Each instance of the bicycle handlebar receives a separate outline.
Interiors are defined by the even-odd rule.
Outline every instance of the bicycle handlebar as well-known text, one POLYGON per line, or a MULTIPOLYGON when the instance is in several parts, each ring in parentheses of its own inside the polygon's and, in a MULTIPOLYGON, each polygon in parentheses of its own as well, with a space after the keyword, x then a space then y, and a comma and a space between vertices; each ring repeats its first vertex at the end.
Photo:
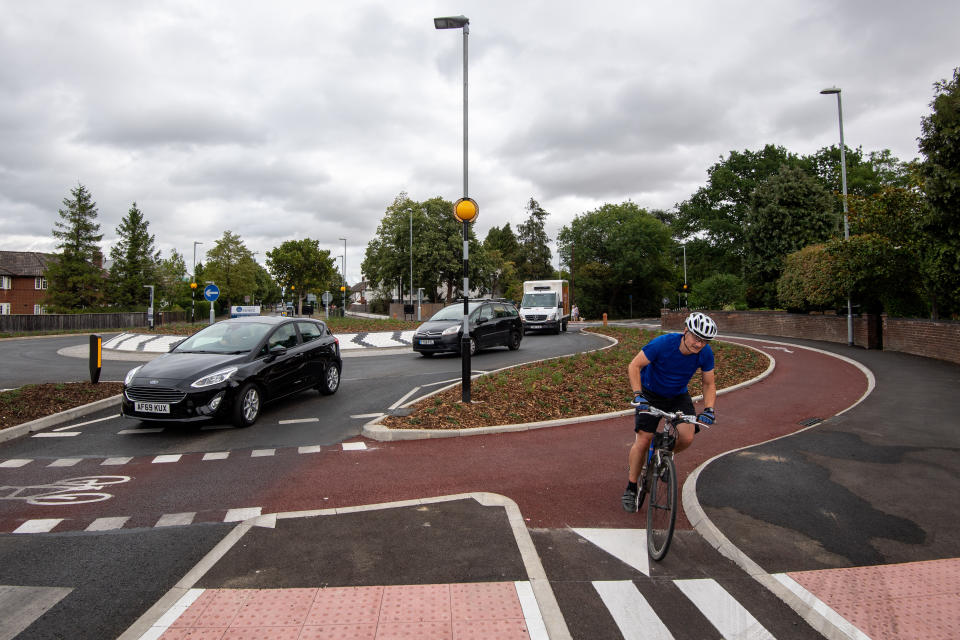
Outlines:
POLYGON ((672 421, 679 422, 686 422, 708 428, 712 426, 697 420, 697 416, 685 414, 681 411, 671 412, 667 412, 659 409, 651 405, 647 411, 637 411, 637 413, 644 413, 655 416, 665 418, 672 421))

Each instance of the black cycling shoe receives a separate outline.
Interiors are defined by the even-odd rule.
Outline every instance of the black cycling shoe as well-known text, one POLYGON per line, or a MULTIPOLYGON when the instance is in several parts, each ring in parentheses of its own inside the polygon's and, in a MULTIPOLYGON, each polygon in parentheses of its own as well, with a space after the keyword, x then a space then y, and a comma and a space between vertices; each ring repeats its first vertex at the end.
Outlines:
POLYGON ((632 513, 638 512, 638 492, 628 488, 625 491, 622 497, 622 505, 625 512, 632 513))

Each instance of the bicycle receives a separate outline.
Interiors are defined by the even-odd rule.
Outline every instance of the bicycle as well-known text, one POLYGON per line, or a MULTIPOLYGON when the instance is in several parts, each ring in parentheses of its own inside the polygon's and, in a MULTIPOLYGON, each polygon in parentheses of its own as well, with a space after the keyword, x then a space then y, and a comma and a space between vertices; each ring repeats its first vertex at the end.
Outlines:
POLYGON ((647 492, 651 493, 647 508, 647 546, 650 557, 655 561, 660 561, 665 557, 670 545, 675 526, 678 491, 678 482, 673 456, 673 451, 677 439, 676 428, 679 423, 686 422, 709 428, 709 425, 697 421, 697 417, 679 412, 666 412, 651 406, 644 413, 666 419, 662 431, 658 430, 653 434, 643 468, 640 475, 638 487, 638 509, 642 505, 647 492))

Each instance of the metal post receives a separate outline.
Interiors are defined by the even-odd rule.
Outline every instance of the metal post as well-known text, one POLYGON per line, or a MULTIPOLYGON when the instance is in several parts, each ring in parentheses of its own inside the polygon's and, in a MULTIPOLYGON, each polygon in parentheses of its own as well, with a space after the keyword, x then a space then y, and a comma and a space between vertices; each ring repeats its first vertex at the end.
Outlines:
POLYGON ((343 305, 342 312, 342 316, 346 318, 346 282, 347 284, 346 275, 346 264, 347 240, 344 236, 339 239, 344 241, 343 267, 343 292, 342 301, 343 305))
MULTIPOLYGON (((191 274, 194 286, 196 283, 196 275, 195 271, 196 259, 196 246, 204 243, 195 241, 193 243, 193 265, 191 274)), ((196 286, 191 287, 191 323, 195 322, 195 298, 196 286)))
MULTIPOLYGON (((471 403, 471 362, 469 328, 469 262, 468 257, 469 223, 463 222, 463 267, 464 301, 463 336, 461 347, 462 357, 462 403, 471 403)), ((469 197, 468 184, 468 45, 469 23, 463 25, 463 198, 469 197)))
MULTIPOLYGON (((843 216, 844 224, 844 241, 849 240, 848 206, 846 173, 845 150, 845 145, 843 131, 841 89, 836 87, 824 89, 819 93, 826 95, 836 94, 837 99, 840 141, 841 165, 842 189, 843 216)), ((851 297, 848 290, 847 303, 847 322, 848 346, 853 346, 854 342, 853 335, 852 306, 851 297)))
POLYGON ((409 212, 410 228, 410 281, 409 285, 410 295, 410 303, 412 308, 414 302, 413 297, 413 279, 412 240, 412 207, 409 212))

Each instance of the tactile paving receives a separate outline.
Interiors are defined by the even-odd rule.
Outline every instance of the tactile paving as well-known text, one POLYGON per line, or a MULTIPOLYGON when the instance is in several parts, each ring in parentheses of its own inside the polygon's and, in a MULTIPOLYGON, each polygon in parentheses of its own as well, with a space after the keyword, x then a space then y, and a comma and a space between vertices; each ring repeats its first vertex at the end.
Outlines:
POLYGON ((274 640, 467 640, 496 638, 506 640, 529 640, 523 612, 514 582, 493 583, 447 584, 285 589, 215 589, 203 591, 160 637, 164 640, 248 640, 263 638, 274 640))
POLYGON ((960 558, 922 562, 789 573, 790 577, 874 640, 890 640, 904 638, 923 638, 927 640, 949 640, 960 636, 960 558))

